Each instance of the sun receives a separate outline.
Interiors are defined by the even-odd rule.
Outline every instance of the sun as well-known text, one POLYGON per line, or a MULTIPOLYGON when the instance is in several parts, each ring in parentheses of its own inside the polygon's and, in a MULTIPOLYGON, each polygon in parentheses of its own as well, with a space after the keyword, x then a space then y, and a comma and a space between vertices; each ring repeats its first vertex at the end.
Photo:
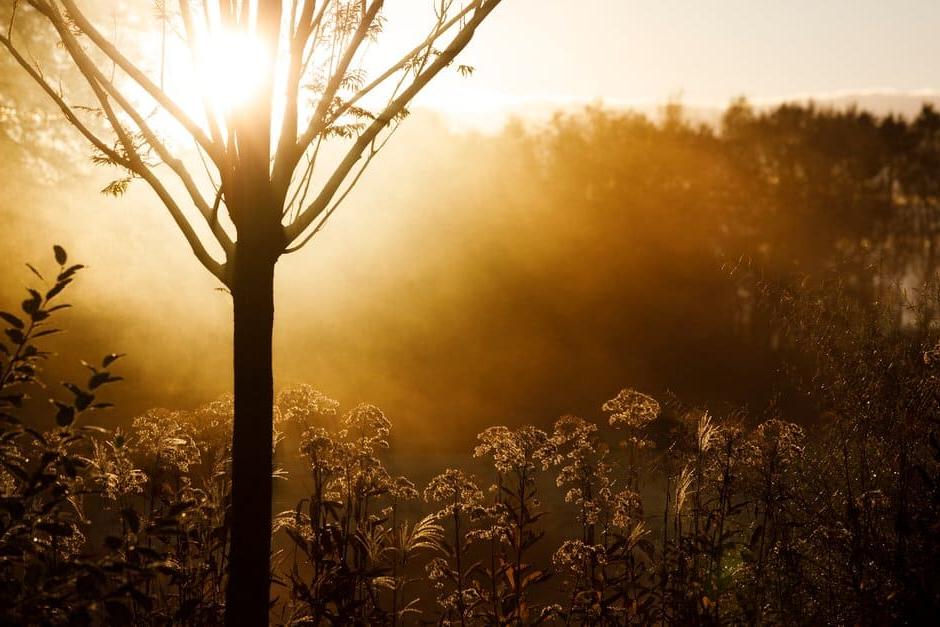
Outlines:
MULTIPOLYGON (((151 71, 155 81, 168 97, 190 117, 208 131, 209 116, 224 130, 231 114, 251 100, 268 83, 268 79, 277 69, 272 62, 273 55, 261 41, 250 32, 223 28, 217 25, 207 29, 203 23, 194 47, 181 39, 168 39, 164 42, 156 41, 155 48, 164 50, 151 71)), ((190 134, 162 107, 157 106, 145 90, 129 79, 122 87, 141 108, 154 110, 148 122, 165 140, 176 146, 191 142, 190 134)))
POLYGON ((194 86, 204 93, 218 116, 224 116, 250 99, 261 87, 271 70, 270 63, 271 55, 263 44, 250 34, 244 32, 220 29, 202 41, 199 52, 201 60, 201 77, 196 79, 200 83, 194 86))

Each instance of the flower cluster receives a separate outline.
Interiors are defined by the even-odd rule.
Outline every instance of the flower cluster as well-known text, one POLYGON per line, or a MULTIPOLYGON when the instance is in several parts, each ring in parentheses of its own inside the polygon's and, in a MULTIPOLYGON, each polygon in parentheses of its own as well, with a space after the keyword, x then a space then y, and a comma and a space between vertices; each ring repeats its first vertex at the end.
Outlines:
POLYGON ((513 520, 509 508, 502 501, 486 507, 480 507, 471 512, 471 520, 479 525, 467 533, 468 541, 473 542, 493 541, 507 546, 511 544, 513 536, 513 520))
POLYGON ((604 509, 610 514, 611 524, 616 527, 625 528, 629 527, 637 521, 642 520, 643 512, 642 502, 639 493, 627 489, 608 495, 604 495, 607 507, 604 509))
POLYGON ((283 390, 277 395, 276 404, 280 420, 287 423, 292 423, 304 428, 314 423, 317 418, 336 415, 339 408, 339 402, 325 395, 311 386, 304 384, 283 390))
POLYGON ((461 470, 455 469, 447 469, 446 471, 433 478, 424 491, 424 499, 428 502, 437 503, 443 507, 435 516, 441 518, 463 513, 469 514, 482 506, 484 497, 482 491, 473 477, 461 470))
POLYGON ((198 408, 189 415, 189 424, 202 450, 209 450, 224 451, 230 447, 233 427, 234 407, 234 399, 232 395, 225 395, 198 408))
POLYGON ((802 428, 796 424, 776 419, 770 419, 759 425, 755 430, 750 438, 751 450, 750 462, 756 466, 770 462, 786 464, 795 460, 802 454, 805 444, 805 434, 802 428))
POLYGON ((532 426, 526 426, 513 430, 503 426, 489 427, 477 436, 480 443, 474 450, 474 457, 490 456, 497 471, 503 474, 513 473, 522 474, 538 469, 545 470, 558 461, 557 448, 555 443, 546 432, 532 426))
POLYGON ((191 466, 198 464, 200 460, 200 452, 190 428, 192 423, 183 413, 161 409, 153 409, 133 420, 134 441, 133 446, 135 452, 149 458, 161 469, 187 473, 191 466))
POLYGON ((578 509, 578 520, 583 525, 594 525, 600 523, 602 511, 610 511, 606 508, 613 482, 611 478, 612 468, 607 461, 609 447, 598 439, 596 425, 578 417, 568 415, 555 422, 553 438, 560 453, 562 466, 556 478, 556 485, 560 487, 571 485, 565 495, 565 501, 576 505, 578 509))
POLYGON ((97 439, 92 441, 92 461, 96 471, 94 476, 97 484, 106 498, 115 501, 137 494, 142 494, 149 477, 143 471, 137 468, 135 461, 131 458, 129 448, 125 437, 118 430, 111 439, 102 441, 97 439))
POLYGON ((577 574, 584 572, 586 565, 592 562, 597 565, 602 565, 606 563, 606 549, 602 544, 590 545, 580 540, 567 540, 553 553, 552 563, 556 571, 577 574))
POLYGON ((339 433, 339 437, 355 441, 364 454, 373 454, 379 448, 388 448, 389 444, 387 439, 390 432, 391 422, 379 408, 370 404, 362 403, 347 412, 343 417, 341 421, 343 428, 339 433))
POLYGON ((627 388, 621 390, 616 397, 605 402, 602 407, 603 411, 611 413, 609 420, 611 426, 621 426, 639 429, 644 427, 659 416, 661 409, 660 404, 654 398, 632 389, 627 388))
POLYGON ((429 582, 439 591, 444 590, 447 582, 456 577, 456 573, 451 568, 447 560, 442 557, 434 557, 425 566, 426 574, 429 582))
POLYGON ((419 495, 414 483, 405 476, 398 476, 390 480, 389 485, 389 495, 397 501, 409 501, 417 499, 419 495))

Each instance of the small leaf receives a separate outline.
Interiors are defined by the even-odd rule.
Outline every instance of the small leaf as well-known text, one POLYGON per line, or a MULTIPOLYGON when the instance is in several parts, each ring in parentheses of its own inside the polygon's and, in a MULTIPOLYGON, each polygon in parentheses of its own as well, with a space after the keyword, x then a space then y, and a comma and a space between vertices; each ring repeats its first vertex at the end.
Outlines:
POLYGON ((79 411, 83 411, 89 407, 94 400, 95 396, 83 390, 75 384, 68 382, 63 382, 63 386, 71 392, 72 392, 75 397, 75 408, 79 411))
POLYGON ((75 408, 58 401, 52 401, 58 409, 56 416, 56 421, 59 426, 65 428, 69 427, 74 422, 75 416, 75 408))
POLYGON ((121 354, 111 353, 103 358, 102 363, 102 367, 106 368, 115 361, 122 357, 126 354, 121 354))
POLYGON ((100 190, 100 193, 115 197, 119 197, 126 193, 128 187, 133 177, 125 177, 110 182, 105 187, 100 190))
POLYGON ((31 298, 24 300, 21 306, 22 310, 26 313, 32 315, 38 311, 42 301, 42 297, 40 293, 33 289, 29 289, 31 296, 31 298))
POLYGON ((9 324, 18 329, 24 329, 24 322, 16 316, 10 313, 4 311, 0 311, 0 317, 9 324))
POLYGON ((56 262, 63 267, 67 260, 67 254, 63 247, 54 244, 53 249, 56 262))
POLYGON ((84 265, 80 264, 75 264, 64 270, 57 276, 56 281, 60 281, 71 278, 77 271, 85 267, 84 265))
POLYGON ((88 385, 89 389, 93 390, 102 385, 123 380, 123 378, 112 376, 108 371, 100 371, 91 376, 88 385))
POLYGON ((72 279, 66 279, 56 283, 46 294, 46 300, 50 300, 60 293, 70 282, 71 284, 72 279))
POLYGON ((28 263, 26 263, 26 265, 39 279, 44 281, 45 280, 39 271, 32 265, 28 263))
POLYGON ((18 329, 13 328, 9 328, 5 330, 6 334, 15 345, 21 345, 25 343, 26 339, 23 333, 18 329))

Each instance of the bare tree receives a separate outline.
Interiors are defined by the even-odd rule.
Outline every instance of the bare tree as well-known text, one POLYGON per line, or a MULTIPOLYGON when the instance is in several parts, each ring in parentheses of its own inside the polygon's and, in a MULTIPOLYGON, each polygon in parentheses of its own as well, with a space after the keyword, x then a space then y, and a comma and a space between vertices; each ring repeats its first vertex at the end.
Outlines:
POLYGON ((160 52, 136 61, 132 45, 120 43, 113 24, 94 14, 95 5, 74 0, 5 0, 10 24, 0 35, 0 43, 61 110, 67 121, 93 146, 96 161, 121 168, 123 174, 104 190, 119 195, 133 179, 142 179, 156 192, 202 265, 231 291, 234 312, 234 385, 235 405, 232 470, 231 547, 225 624, 260 625, 268 623, 270 553, 273 383, 272 348, 274 266, 281 255, 300 249, 321 229, 407 113, 409 103, 438 73, 450 66, 500 0, 426 0, 435 13, 412 50, 368 73, 377 60, 367 54, 384 26, 383 0, 185 0, 156 2, 160 52), (242 76, 253 85, 246 97, 221 108, 213 91, 211 52, 219 37, 234 34, 259 47, 253 76, 242 76), (17 38, 17 21, 27 12, 51 28, 91 100, 61 88, 17 38), (192 71, 200 107, 188 107, 165 86, 175 42, 187 53, 187 65, 171 72, 192 71), (342 158, 323 166, 321 144, 344 139, 342 158), (195 147, 180 148, 168 137, 165 120, 184 131, 195 147))

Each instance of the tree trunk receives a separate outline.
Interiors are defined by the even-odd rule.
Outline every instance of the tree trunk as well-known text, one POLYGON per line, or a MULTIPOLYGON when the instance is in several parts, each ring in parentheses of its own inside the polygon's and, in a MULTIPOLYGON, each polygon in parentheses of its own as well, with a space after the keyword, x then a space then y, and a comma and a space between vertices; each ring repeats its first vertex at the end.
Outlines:
POLYGON ((270 593, 270 558, 272 511, 272 461, 273 405, 272 340, 274 308, 273 299, 273 282, 276 257, 260 247, 254 247, 239 242, 233 262, 231 286, 234 314, 234 426, 232 449, 232 499, 230 515, 231 535, 228 585, 226 591, 225 625, 229 626, 268 626, 270 593))

